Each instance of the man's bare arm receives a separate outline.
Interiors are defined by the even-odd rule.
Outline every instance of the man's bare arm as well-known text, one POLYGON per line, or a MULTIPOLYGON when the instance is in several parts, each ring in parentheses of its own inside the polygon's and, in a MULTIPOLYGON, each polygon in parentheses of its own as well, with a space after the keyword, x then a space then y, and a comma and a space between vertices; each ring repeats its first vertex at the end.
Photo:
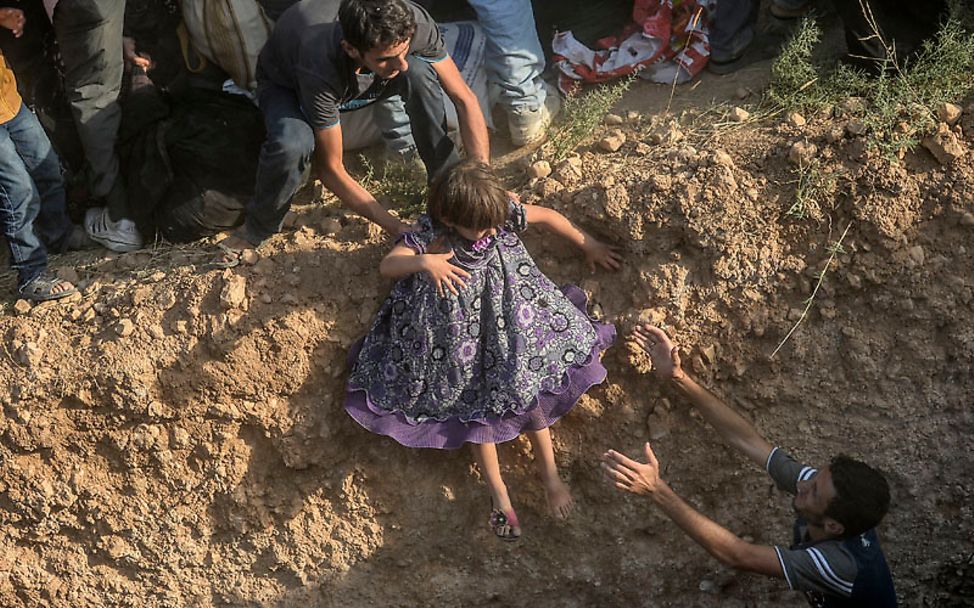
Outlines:
POLYGON ((315 173, 327 188, 337 196, 343 205, 358 214, 377 224, 389 234, 396 236, 407 230, 408 226, 397 219, 378 203, 374 197, 346 172, 343 162, 342 133, 340 124, 329 128, 315 130, 315 154, 314 165, 315 173))
POLYGON ((603 455, 603 467, 609 480, 619 489, 641 495, 648 495, 672 521, 710 554, 724 564, 733 568, 780 578, 784 578, 783 571, 774 547, 748 543, 691 507, 668 486, 659 476, 659 464, 648 442, 645 446, 646 463, 639 463, 611 449, 603 455))
POLYGON ((475 95, 463 79, 452 58, 447 57, 432 64, 432 65, 444 90, 456 106, 461 136, 468 156, 486 163, 490 161, 489 142, 486 125, 479 103, 475 95))
POLYGON ((686 374, 682 368, 678 349, 674 347, 668 336, 659 328, 650 325, 636 326, 631 336, 634 342, 650 355, 654 368, 660 377, 670 379, 687 398, 708 423, 712 425, 727 443, 738 449, 759 465, 764 468, 774 446, 761 436, 752 424, 686 374))

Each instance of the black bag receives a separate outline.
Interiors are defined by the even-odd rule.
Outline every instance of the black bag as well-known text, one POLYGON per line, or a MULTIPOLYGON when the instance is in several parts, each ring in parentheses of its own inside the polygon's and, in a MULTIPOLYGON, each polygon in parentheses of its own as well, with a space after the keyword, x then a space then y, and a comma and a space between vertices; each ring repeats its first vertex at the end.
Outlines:
POLYGON ((263 121, 259 110, 242 96, 190 87, 182 93, 165 96, 150 86, 129 97, 124 108, 120 139, 124 172, 132 218, 146 236, 158 233, 170 242, 188 242, 230 229, 242 222, 244 208, 253 191, 260 147, 264 137, 263 121))

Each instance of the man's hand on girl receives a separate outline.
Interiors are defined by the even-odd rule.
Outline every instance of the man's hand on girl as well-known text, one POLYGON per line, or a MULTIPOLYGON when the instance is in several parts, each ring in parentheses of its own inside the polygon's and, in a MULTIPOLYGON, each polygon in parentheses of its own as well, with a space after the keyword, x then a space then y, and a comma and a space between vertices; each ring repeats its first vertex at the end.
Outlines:
POLYGON ((452 250, 445 253, 428 253, 421 256, 423 270, 428 273, 436 286, 439 294, 444 297, 447 289, 455 295, 459 293, 457 289, 466 287, 465 280, 471 276, 468 272, 448 261, 455 256, 452 250))
POLYGON ((622 259, 620 254, 617 249, 607 245, 590 236, 586 236, 582 248, 585 254, 586 260, 590 270, 594 273, 597 265, 609 270, 617 270, 621 267, 622 259))
POLYGON ((682 369, 679 348, 674 346, 671 340, 663 330, 650 324, 636 325, 629 337, 643 350, 649 355, 654 369, 661 378, 668 379, 679 379, 684 377, 685 373, 682 369))
POLYGON ((12 32, 14 36, 19 38, 22 34, 25 23, 25 17, 22 10, 15 8, 2 8, 0 11, 0 26, 4 27, 12 32))

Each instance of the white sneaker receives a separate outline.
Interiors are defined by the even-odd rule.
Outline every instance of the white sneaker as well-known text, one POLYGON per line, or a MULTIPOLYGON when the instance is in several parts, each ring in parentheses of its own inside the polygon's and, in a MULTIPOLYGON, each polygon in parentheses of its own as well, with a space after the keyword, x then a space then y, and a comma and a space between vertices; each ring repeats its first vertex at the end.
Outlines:
POLYGON ((134 222, 126 218, 113 223, 106 207, 88 209, 84 219, 84 226, 90 238, 110 250, 117 252, 127 252, 141 249, 143 245, 143 239, 134 222))
POLYGON ((511 139, 514 146, 519 147, 531 144, 543 139, 552 121, 561 109, 560 93, 553 88, 546 85, 546 97, 543 105, 535 109, 520 109, 509 112, 509 124, 511 139))

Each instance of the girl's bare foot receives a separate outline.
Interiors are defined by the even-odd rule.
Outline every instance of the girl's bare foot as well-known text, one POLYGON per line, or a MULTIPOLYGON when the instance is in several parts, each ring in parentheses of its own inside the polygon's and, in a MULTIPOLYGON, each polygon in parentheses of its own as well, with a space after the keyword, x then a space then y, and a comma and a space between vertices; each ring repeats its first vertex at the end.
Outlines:
POLYGON ((559 479, 545 484, 545 491, 549 509, 552 515, 558 519, 563 520, 568 518, 574 510, 574 501, 571 495, 570 488, 559 479))

